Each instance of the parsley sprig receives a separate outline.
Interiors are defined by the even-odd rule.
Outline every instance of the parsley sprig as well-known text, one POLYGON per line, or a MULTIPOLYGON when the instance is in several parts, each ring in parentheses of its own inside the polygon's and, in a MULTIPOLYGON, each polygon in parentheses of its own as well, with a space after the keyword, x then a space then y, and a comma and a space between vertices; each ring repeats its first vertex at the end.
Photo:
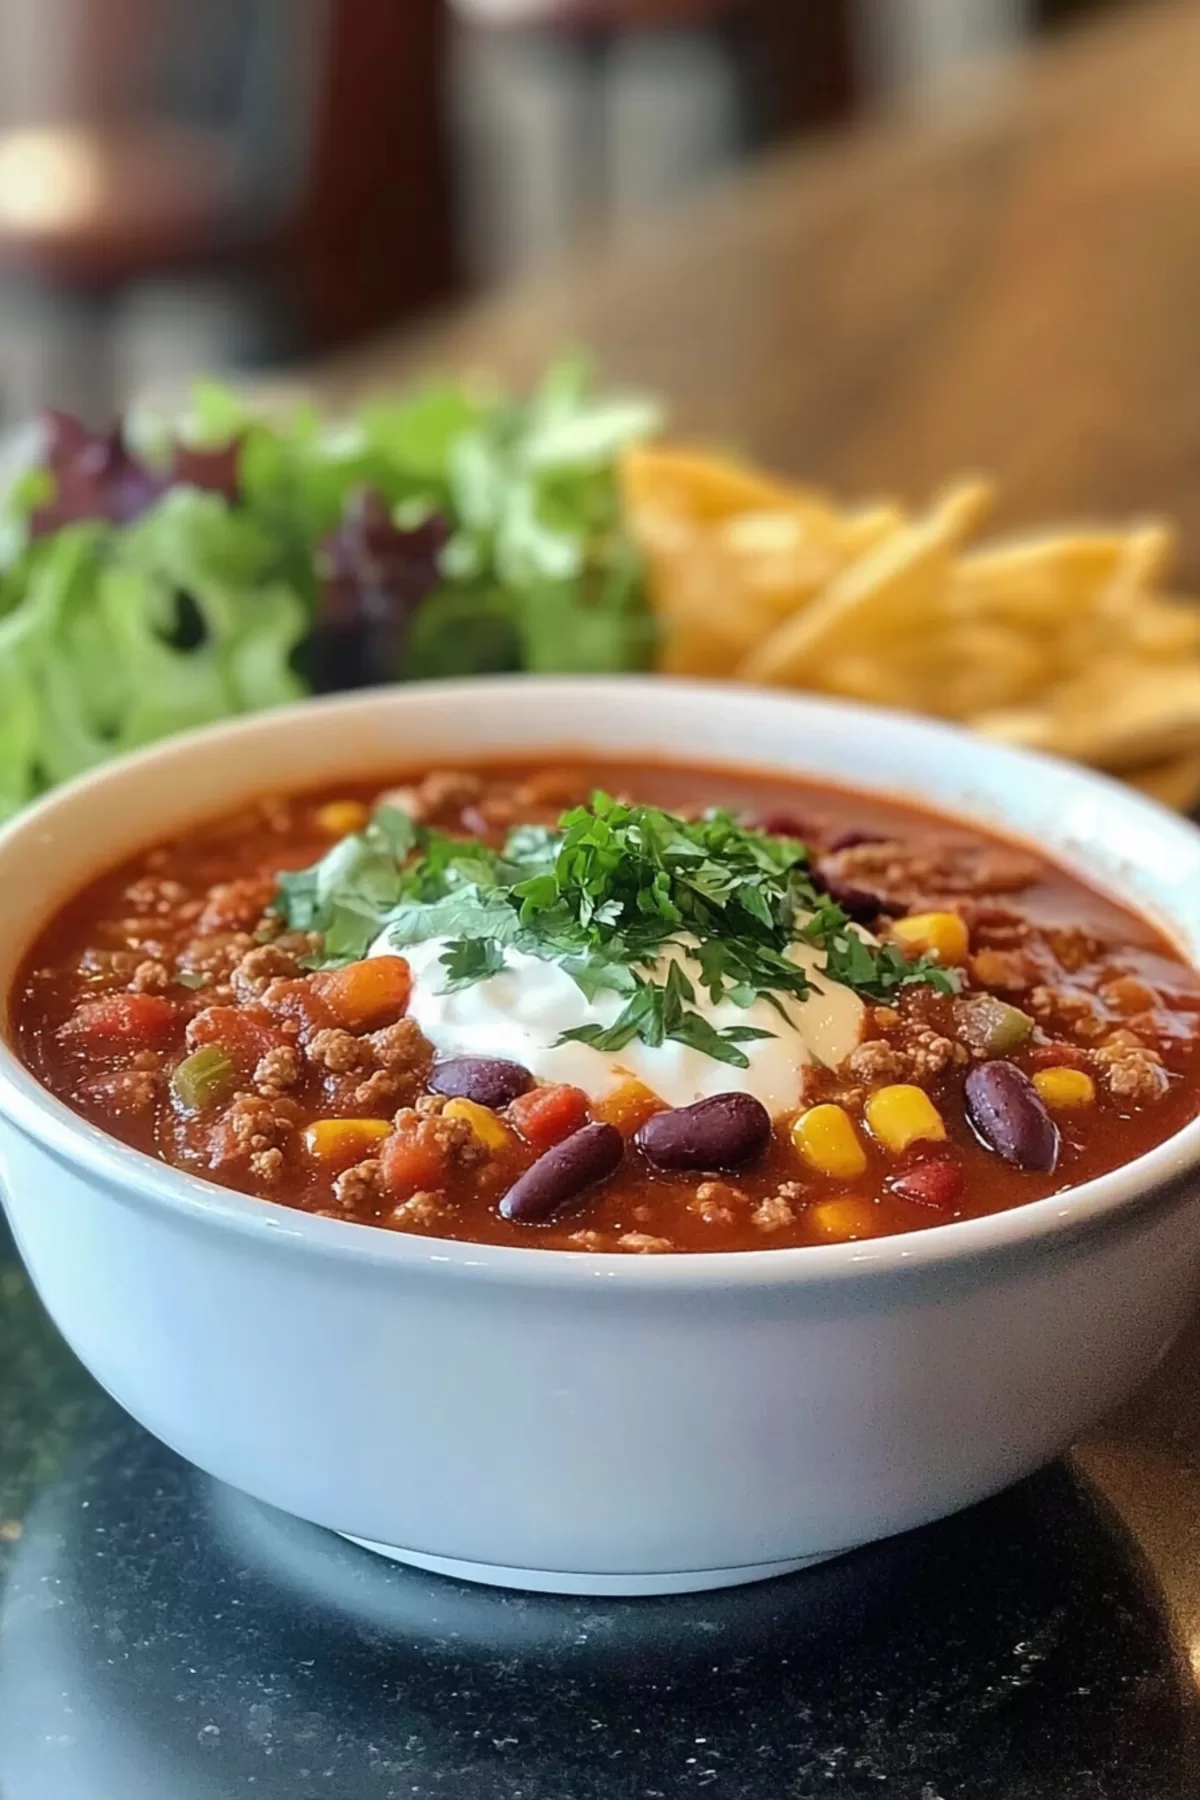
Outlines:
POLYGON ((749 1066, 741 1044, 773 1034, 746 1025, 717 1030, 696 1008, 697 990, 744 1008, 764 998, 786 1019, 786 1002, 803 1002, 813 989, 812 976, 787 953, 799 942, 824 952, 823 974, 874 1001, 889 1001, 900 988, 918 982, 953 992, 955 975, 926 958, 910 961, 896 945, 866 940, 813 878, 805 845, 796 840, 749 828, 721 810, 692 821, 652 806, 630 805, 597 791, 589 804, 564 813, 556 829, 525 825, 512 830, 502 850, 420 825, 393 807, 380 807, 363 833, 343 839, 311 868, 279 875, 276 909, 291 929, 320 932, 323 943, 318 966, 338 965, 361 957, 382 933, 396 949, 441 938, 447 990, 464 987, 503 970, 510 949, 561 964, 589 1000, 608 990, 625 1001, 611 1025, 587 1024, 561 1034, 604 1051, 618 1051, 636 1038, 653 1047, 670 1038, 737 1067, 749 1066))

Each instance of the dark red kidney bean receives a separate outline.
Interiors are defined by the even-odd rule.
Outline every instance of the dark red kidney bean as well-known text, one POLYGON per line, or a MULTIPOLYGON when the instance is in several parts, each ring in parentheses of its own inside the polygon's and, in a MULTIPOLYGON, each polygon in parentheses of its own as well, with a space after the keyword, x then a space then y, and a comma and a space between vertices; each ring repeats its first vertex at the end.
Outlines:
POLYGON ((730 1091, 683 1107, 654 1114, 639 1128, 634 1141, 647 1160, 663 1170, 694 1170, 727 1171, 743 1167, 763 1151, 771 1135, 771 1119, 763 1105, 750 1094, 730 1091))
POLYGON ((887 841, 880 833, 862 829, 846 828, 836 833, 829 839, 824 848, 827 853, 835 853, 865 845, 887 841))
POLYGON ((810 834, 810 829, 806 823, 796 815, 783 811, 774 811, 766 814, 761 820, 760 829, 767 834, 786 837, 806 842, 810 834))
POLYGON ((533 1080, 529 1071, 515 1062, 502 1059, 462 1056, 436 1062, 429 1078, 430 1091, 451 1098, 463 1098, 494 1109, 503 1107, 530 1088, 533 1080))
POLYGON ((974 1067, 965 1079, 966 1112, 976 1132, 984 1144, 1021 1169, 1045 1172, 1055 1169, 1060 1145, 1060 1133, 1028 1077, 1013 1062, 993 1060, 974 1067))
POLYGON ((587 1188, 611 1175, 622 1161, 625 1145, 620 1131, 609 1123, 589 1123, 546 1152, 520 1176, 498 1203, 502 1217, 517 1222, 534 1224, 547 1222, 587 1188))
POLYGON ((870 924, 886 910, 886 901, 876 893, 828 874, 818 866, 811 871, 814 886, 841 907, 850 919, 861 924, 870 924))
POLYGON ((902 1198, 942 1211, 951 1211, 961 1196, 964 1184, 963 1172, 959 1163, 947 1154, 925 1158, 893 1177, 889 1184, 890 1190, 902 1198))

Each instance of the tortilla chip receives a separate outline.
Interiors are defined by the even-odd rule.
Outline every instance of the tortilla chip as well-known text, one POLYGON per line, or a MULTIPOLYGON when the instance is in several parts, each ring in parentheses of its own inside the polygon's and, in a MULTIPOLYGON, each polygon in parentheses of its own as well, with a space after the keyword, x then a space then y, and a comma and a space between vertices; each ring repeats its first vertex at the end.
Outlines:
POLYGON ((930 623, 942 607, 951 572, 953 553, 988 507, 992 492, 985 482, 966 482, 948 492, 928 516, 896 531, 845 569, 827 590, 757 646, 736 670, 740 679, 767 685, 820 685, 820 665, 827 659, 871 650, 882 636, 909 635, 930 623))

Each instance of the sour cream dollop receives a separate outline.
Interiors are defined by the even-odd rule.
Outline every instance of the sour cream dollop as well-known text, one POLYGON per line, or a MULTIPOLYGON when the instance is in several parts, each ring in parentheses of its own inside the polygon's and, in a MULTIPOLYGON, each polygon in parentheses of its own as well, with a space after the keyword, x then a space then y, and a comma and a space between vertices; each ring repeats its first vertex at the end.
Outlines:
MULTIPOLYGON (((823 955, 819 949, 795 943, 787 955, 810 974, 814 985, 806 999, 782 996, 785 1018, 764 998, 743 1009, 727 999, 714 1006, 697 980, 697 968, 680 948, 670 945, 646 973, 661 983, 671 961, 682 961, 696 988, 695 1010, 717 1030, 746 1025, 773 1035, 739 1045, 750 1065, 743 1070, 670 1039, 655 1048, 635 1039, 618 1052, 603 1052, 580 1042, 557 1043, 562 1031, 586 1025, 611 1026, 625 1003, 623 996, 605 991, 590 1001, 559 964, 509 949, 504 970, 449 993, 440 959, 448 940, 435 939, 402 948, 414 976, 409 1012, 440 1056, 500 1057, 522 1063, 537 1079, 574 1084, 598 1101, 633 1076, 672 1107, 735 1090, 752 1094, 776 1117, 799 1103, 804 1068, 814 1064, 838 1066, 861 1040, 865 1009, 857 993, 820 973, 823 955)), ((370 955, 397 954, 384 933, 372 946, 370 955)))

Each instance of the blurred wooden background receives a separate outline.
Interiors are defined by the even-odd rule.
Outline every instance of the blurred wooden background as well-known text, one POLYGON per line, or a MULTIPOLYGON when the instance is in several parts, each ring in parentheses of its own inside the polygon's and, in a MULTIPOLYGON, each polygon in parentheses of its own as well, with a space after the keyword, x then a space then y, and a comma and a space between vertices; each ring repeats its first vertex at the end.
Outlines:
POLYGON ((1200 5, 1176 1, 1125 10, 1031 51, 1000 91, 964 110, 908 109, 844 135, 784 149, 663 221, 646 220, 615 247, 608 239, 453 313, 426 333, 408 329, 332 371, 326 388, 332 401, 443 363, 525 381, 565 342, 589 345, 609 378, 668 395, 677 428, 745 447, 774 465, 861 499, 898 490, 918 502, 953 474, 980 468, 1001 481, 1001 525, 1166 513, 1183 531, 1182 592, 1200 592, 1200 392, 1194 347, 1200 307, 1200 5))
POLYGON ((1001 70, 1013 45, 1100 5, 1094 0, 622 0, 203 0, 0 0, 0 420, 45 399, 102 411, 127 390, 206 362, 265 365, 347 344, 479 287, 532 270, 599 228, 616 234, 649 212, 664 211, 767 146, 848 126, 874 108, 899 100, 934 107, 965 65, 1001 70))

